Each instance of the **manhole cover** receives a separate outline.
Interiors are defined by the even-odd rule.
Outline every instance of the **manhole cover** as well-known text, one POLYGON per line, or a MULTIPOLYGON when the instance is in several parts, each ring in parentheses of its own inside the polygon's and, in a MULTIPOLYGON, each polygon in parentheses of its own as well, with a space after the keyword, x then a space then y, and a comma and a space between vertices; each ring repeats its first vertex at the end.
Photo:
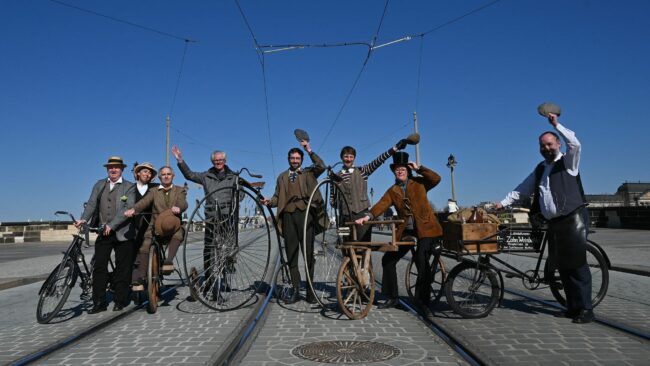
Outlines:
POLYGON ((292 350, 292 354, 303 359, 311 360, 316 362, 338 364, 345 364, 382 361, 388 360, 401 355, 401 350, 395 347, 377 342, 365 341, 325 341, 307 344, 297 347, 292 350))

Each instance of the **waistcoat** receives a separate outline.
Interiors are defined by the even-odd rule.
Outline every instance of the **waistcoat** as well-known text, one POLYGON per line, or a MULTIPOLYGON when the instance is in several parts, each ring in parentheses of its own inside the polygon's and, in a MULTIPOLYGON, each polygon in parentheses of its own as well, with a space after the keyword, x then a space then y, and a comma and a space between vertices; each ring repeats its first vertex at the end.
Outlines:
MULTIPOLYGON (((362 212, 370 207, 367 190, 367 184, 358 168, 355 168, 350 174, 350 178, 349 182, 340 185, 348 205, 350 211, 354 214, 362 212)), ((345 207, 341 207, 346 215, 345 207)))
MULTIPOLYGON (((553 166, 549 174, 549 180, 550 190, 558 215, 563 216, 572 212, 586 203, 580 175, 573 176, 567 172, 563 155, 553 166)), ((544 162, 542 162, 535 168, 535 191, 531 211, 536 212, 541 211, 540 206, 540 191, 539 187, 544 170, 544 162)))
POLYGON ((115 217, 118 203, 117 190, 117 183, 111 191, 110 189, 110 183, 107 182, 105 187, 100 198, 99 207, 99 211, 100 223, 105 224, 111 222, 115 217))

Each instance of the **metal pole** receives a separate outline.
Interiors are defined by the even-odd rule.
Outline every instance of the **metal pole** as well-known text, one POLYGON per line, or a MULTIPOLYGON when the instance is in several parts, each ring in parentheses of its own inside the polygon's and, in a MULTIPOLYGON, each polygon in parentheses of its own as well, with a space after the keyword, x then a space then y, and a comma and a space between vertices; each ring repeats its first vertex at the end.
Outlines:
POLYGON ((168 167, 170 164, 170 159, 169 155, 170 149, 170 119, 169 114, 166 118, 166 151, 165 149, 166 156, 165 163, 168 167))
MULTIPOLYGON (((415 110, 413 113, 414 128, 414 132, 416 133, 419 133, 418 128, 417 113, 415 110)), ((415 147, 416 151, 416 162, 418 165, 419 167, 420 163, 420 155, 419 142, 417 143, 415 147)))

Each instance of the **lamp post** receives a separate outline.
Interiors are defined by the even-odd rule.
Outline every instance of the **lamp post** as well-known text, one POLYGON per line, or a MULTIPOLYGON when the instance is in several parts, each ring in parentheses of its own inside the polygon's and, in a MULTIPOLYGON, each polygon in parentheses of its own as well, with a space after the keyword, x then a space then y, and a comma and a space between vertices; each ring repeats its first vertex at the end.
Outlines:
POLYGON ((450 154, 448 158, 447 167, 450 168, 451 176, 451 186, 452 198, 455 202, 456 200, 455 194, 454 175, 454 169, 457 164, 457 162, 453 154, 450 154))

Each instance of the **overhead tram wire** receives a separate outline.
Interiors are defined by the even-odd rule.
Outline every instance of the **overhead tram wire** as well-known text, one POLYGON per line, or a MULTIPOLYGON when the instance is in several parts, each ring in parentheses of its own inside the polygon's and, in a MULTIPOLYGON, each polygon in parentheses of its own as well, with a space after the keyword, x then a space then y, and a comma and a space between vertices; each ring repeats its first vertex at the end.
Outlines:
POLYGON ((265 107, 267 126, 267 136, 269 144, 270 154, 271 159, 273 176, 276 176, 273 147, 271 133, 270 115, 268 97, 268 92, 266 74, 265 60, 264 53, 260 47, 254 32, 238 0, 235 0, 235 3, 245 24, 248 29, 253 41, 258 59, 261 68, 263 81, 263 87, 265 102, 265 107))
POLYGON ((336 116, 330 127, 324 137, 318 150, 321 150, 323 146, 329 137, 334 128, 338 122, 342 113, 350 99, 362 75, 373 52, 373 48, 384 20, 387 11, 389 0, 386 0, 384 8, 376 31, 369 46, 368 52, 365 58, 361 68, 355 79, 342 104, 338 111, 336 116))
POLYGON ((162 35, 168 37, 187 42, 197 42, 199 41, 184 37, 180 36, 153 28, 146 26, 141 25, 133 22, 121 19, 111 16, 107 15, 91 10, 67 3, 59 0, 48 0, 54 3, 71 8, 84 12, 98 16, 117 22, 125 24, 144 30, 162 35))
POLYGON ((185 41, 179 70, 175 87, 169 113, 168 116, 171 118, 175 104, 180 83, 186 57, 188 47, 189 43, 188 41, 185 41))

